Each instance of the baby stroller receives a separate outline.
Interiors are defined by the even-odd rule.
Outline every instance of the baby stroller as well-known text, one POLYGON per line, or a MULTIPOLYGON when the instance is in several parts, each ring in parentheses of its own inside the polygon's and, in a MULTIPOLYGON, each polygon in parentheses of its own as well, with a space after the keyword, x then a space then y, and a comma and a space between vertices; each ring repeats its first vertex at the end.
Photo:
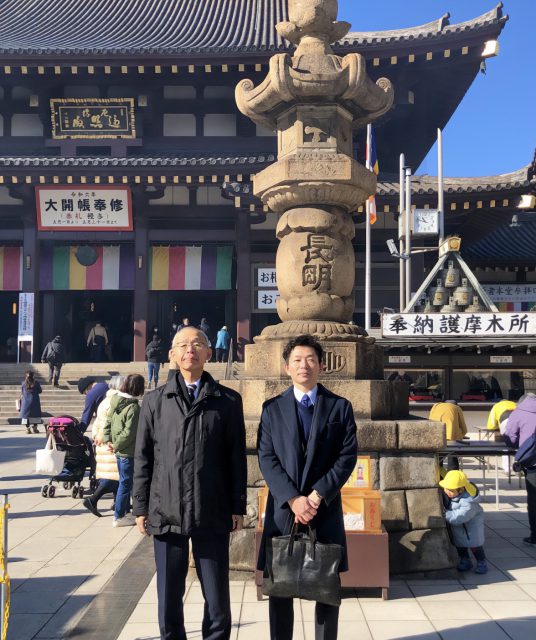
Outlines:
POLYGON ((56 495, 56 488, 53 483, 63 483, 63 489, 71 489, 72 498, 84 498, 85 489, 81 485, 87 468, 89 472, 90 490, 94 490, 98 483, 95 476, 96 462, 92 442, 80 432, 76 418, 66 415, 50 418, 47 429, 47 435, 52 435, 58 450, 66 452, 64 467, 60 474, 51 478, 41 489, 41 496, 52 498, 56 495))

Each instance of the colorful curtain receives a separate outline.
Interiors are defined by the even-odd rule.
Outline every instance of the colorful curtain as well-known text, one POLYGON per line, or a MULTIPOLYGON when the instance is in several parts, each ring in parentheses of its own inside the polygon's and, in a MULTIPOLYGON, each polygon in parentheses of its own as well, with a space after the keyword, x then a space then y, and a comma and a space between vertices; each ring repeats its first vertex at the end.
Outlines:
POLYGON ((77 246, 58 246, 46 245, 41 249, 40 272, 40 285, 42 290, 128 290, 134 288, 134 245, 120 245, 94 246, 97 253, 97 260, 93 265, 86 267, 80 264, 76 257, 77 246))
POLYGON ((536 300, 532 301, 516 302, 495 302, 497 307, 500 312, 506 312, 529 311, 536 311, 536 300))
POLYGON ((0 246, 0 291, 20 291, 22 288, 22 247, 18 246, 0 246))
POLYGON ((207 245, 202 247, 188 246, 153 246, 150 251, 149 268, 149 288, 153 290, 228 290, 232 288, 231 280, 233 247, 229 246, 217 246, 207 245))

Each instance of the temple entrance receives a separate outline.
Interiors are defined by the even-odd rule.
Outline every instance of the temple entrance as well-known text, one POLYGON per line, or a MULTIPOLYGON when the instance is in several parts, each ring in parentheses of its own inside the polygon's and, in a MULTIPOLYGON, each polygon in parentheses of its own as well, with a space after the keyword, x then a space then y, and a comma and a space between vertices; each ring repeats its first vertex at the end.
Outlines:
POLYGON ((209 338, 214 342, 218 330, 224 325, 227 325, 232 337, 234 338, 235 309, 234 302, 235 295, 233 291, 155 291, 150 293, 150 307, 148 329, 148 339, 156 326, 164 341, 168 347, 172 336, 172 324, 180 325, 183 318, 188 317, 192 326, 199 326, 202 317, 206 318, 210 327, 210 333, 209 338))
POLYGON ((133 291, 58 291, 44 295, 53 296, 53 324, 45 317, 43 321, 45 328, 43 338, 44 344, 58 334, 63 336, 68 362, 91 362, 91 354, 87 344, 87 339, 92 327, 99 321, 107 330, 109 344, 105 351, 106 360, 116 362, 128 362, 132 361, 133 337, 133 291))
POLYGON ((0 291, 0 362, 16 362, 17 358, 18 312, 18 292, 0 291))

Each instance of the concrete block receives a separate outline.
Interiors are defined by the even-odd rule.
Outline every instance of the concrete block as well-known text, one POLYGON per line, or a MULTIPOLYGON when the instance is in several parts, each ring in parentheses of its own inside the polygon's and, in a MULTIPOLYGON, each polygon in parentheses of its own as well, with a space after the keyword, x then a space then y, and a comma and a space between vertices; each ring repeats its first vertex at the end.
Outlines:
POLYGON ((435 488, 428 489, 406 490, 406 498, 410 525, 412 529, 443 528, 445 524, 441 499, 439 489, 435 488))
POLYGON ((365 420, 356 420, 357 432, 357 438, 359 450, 363 448, 367 450, 374 451, 397 450, 397 424, 395 421, 365 420))
POLYGON ((395 574, 450 569, 455 565, 455 553, 454 548, 451 544, 445 528, 414 530, 406 532, 394 533, 389 535, 390 572, 395 574))
POLYGON ((257 446, 257 436, 259 423, 259 419, 248 420, 247 418, 245 421, 246 437, 246 448, 251 450, 255 450, 257 446))
POLYGON ((257 487, 262 486, 265 484, 260 468, 257 455, 256 453, 247 453, 247 487, 257 487))
POLYGON ((244 528, 256 528, 258 521, 258 494, 260 488, 254 487, 249 487, 247 490, 247 512, 244 518, 244 528))
POLYGON ((380 490, 431 488, 437 484, 438 472, 438 463, 435 456, 422 454, 424 455, 402 456, 380 456, 380 490))
POLYGON ((407 531, 409 528, 408 514, 405 493, 404 491, 387 491, 381 493, 381 505, 382 521, 388 533, 399 531, 407 531))
POLYGON ((243 529, 242 531, 231 534, 229 551, 230 555, 230 569, 240 571, 253 571, 255 567, 256 561, 255 548, 254 529, 243 529))
POLYGON ((446 446, 446 437, 444 424, 440 422, 425 420, 398 421, 398 422, 398 448, 411 451, 438 451, 446 446))

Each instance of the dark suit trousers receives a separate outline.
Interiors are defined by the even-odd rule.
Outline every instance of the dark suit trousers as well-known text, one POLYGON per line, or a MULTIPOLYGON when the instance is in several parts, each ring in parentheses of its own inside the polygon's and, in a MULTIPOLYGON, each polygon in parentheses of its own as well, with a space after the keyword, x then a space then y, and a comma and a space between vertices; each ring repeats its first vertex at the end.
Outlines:
MULTIPOLYGON (((191 537, 193 554, 197 572, 205 602, 201 636, 206 640, 226 640, 230 637, 231 627, 231 617, 229 583, 229 534, 195 534, 191 537)), ((183 600, 188 569, 189 537, 173 533, 167 533, 159 536, 154 536, 154 545, 157 576, 158 612, 161 640, 186 640, 186 634, 184 625, 183 600)))
MULTIPOLYGON (((269 597, 270 640, 292 640, 293 636, 294 615, 293 610, 293 598, 283 598, 269 597)), ((315 609, 315 640, 337 640, 338 627, 339 607, 322 604, 317 602, 315 609)))

